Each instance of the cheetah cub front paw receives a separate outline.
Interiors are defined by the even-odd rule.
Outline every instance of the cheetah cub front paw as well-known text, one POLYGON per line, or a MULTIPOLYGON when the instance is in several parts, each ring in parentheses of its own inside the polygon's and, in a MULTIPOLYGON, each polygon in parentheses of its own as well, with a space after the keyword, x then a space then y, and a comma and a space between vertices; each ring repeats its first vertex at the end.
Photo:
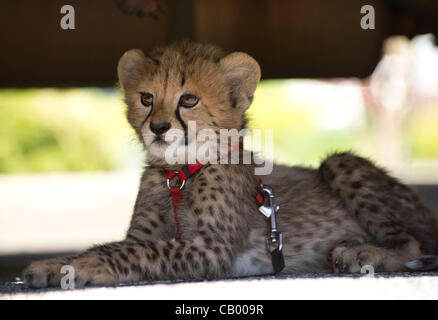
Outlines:
POLYGON ((57 287, 61 286, 62 277, 65 275, 62 271, 62 266, 67 266, 71 267, 70 272, 75 272, 72 274, 74 281, 74 288, 78 288, 90 285, 96 285, 113 284, 119 282, 118 275, 113 272, 98 261, 97 257, 89 256, 90 257, 85 257, 70 259, 66 258, 37 261, 30 264, 23 272, 23 280, 26 285, 33 288, 57 287))
POLYGON ((59 286, 60 282, 61 274, 60 272, 63 265, 64 265, 68 262, 63 259, 48 259, 50 260, 33 261, 24 271, 22 277, 23 280, 26 285, 33 288, 41 288, 59 286))

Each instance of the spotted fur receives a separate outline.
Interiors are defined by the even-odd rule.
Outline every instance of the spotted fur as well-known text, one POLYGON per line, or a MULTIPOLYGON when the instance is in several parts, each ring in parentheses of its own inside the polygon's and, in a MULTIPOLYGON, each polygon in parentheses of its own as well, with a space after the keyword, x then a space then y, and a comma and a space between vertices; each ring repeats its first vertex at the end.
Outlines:
MULTIPOLYGON (((74 256, 34 262, 24 271, 24 282, 35 287, 57 286, 60 282, 60 268, 67 263, 74 266, 76 273, 76 286, 109 284, 121 282, 132 282, 149 279, 200 279, 273 273, 270 256, 265 250, 266 220, 255 208, 257 181, 252 164, 208 164, 186 182, 178 211, 183 239, 178 240, 171 199, 165 180, 165 169, 180 170, 182 165, 168 165, 164 160, 165 145, 153 142, 150 122, 169 122, 170 127, 186 130, 188 120, 196 120, 197 130, 210 127, 217 132, 221 128, 241 129, 246 126, 245 111, 249 106, 260 77, 260 70, 256 60, 243 53, 225 54, 219 49, 213 46, 185 42, 156 50, 146 57, 140 50, 129 50, 119 61, 118 72, 127 107, 127 118, 148 153, 148 164, 142 176, 130 227, 124 240, 95 247, 74 256), (199 96, 199 105, 186 110, 178 105, 179 96, 188 93, 199 96), (154 95, 154 105, 149 107, 142 106, 140 97, 145 91, 154 95)), ((285 273, 359 272, 364 264, 372 265, 378 271, 403 271, 406 263, 425 254, 436 254, 438 250, 437 236, 438 230, 437 222, 413 191, 367 160, 350 153, 337 153, 326 158, 317 169, 275 166, 272 174, 262 179, 273 188, 280 208, 278 223, 284 238, 285 273)))

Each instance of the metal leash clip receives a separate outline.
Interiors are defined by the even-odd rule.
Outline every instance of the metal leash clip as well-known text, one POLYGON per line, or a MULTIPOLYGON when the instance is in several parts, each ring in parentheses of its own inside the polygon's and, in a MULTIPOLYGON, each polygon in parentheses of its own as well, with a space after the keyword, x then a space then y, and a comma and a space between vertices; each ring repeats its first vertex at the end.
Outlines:
MULTIPOLYGON (((168 177, 166 181, 168 189, 170 190, 171 188, 170 178, 169 180, 168 177)), ((180 190, 182 190, 185 184, 185 180, 183 180, 179 186, 176 187, 179 187, 180 190)), ((175 177, 177 177, 176 175, 175 177)))
POLYGON ((261 187, 261 191, 269 197, 269 205, 262 204, 258 209, 264 216, 270 219, 270 224, 268 225, 269 229, 268 234, 266 238, 266 247, 269 252, 271 252, 271 245, 275 245, 277 250, 282 251, 282 233, 278 231, 277 226, 276 219, 276 215, 279 210, 279 205, 274 204, 273 197, 274 199, 274 195, 272 191, 272 188, 266 185, 262 184, 261 187))

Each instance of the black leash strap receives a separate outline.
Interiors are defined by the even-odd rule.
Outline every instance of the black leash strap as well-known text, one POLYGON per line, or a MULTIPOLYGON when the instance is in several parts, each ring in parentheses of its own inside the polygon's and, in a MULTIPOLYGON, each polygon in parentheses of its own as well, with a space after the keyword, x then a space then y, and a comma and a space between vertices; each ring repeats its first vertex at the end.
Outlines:
POLYGON ((272 263, 275 275, 276 274, 280 272, 284 269, 285 265, 284 261, 284 257, 280 248, 278 247, 271 252, 272 263))

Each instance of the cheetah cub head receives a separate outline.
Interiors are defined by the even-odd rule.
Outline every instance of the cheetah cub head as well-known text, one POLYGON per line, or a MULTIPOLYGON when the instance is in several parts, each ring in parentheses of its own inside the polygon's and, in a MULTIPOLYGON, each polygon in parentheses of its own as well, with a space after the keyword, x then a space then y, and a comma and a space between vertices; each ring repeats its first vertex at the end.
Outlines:
POLYGON ((225 55, 222 50, 214 46, 185 42, 154 50, 148 55, 137 49, 128 50, 120 59, 118 65, 118 75, 128 108, 127 113, 128 120, 146 149, 148 162, 155 165, 166 166, 166 150, 171 145, 171 141, 165 137, 174 129, 182 134, 174 136, 172 142, 185 146, 184 150, 190 150, 189 145, 198 141, 190 138, 189 128, 193 128, 195 122, 195 134, 204 129, 212 129, 219 138, 220 129, 243 129, 246 123, 244 112, 251 104, 254 92, 260 79, 260 66, 251 56, 241 52, 235 52, 225 55))

